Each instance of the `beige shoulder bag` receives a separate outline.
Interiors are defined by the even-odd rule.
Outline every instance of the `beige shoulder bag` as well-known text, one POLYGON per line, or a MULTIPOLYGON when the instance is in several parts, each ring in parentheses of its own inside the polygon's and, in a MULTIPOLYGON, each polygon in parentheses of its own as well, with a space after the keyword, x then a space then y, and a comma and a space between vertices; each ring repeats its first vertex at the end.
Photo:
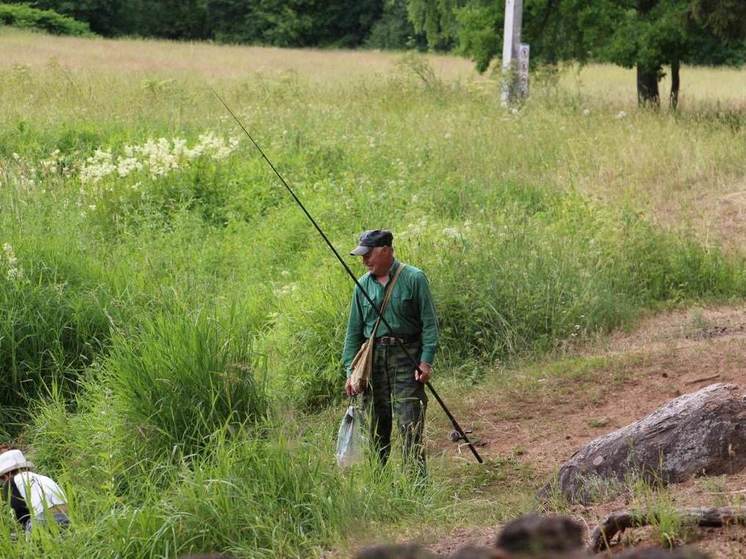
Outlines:
POLYGON ((374 350, 374 341, 376 332, 381 321, 381 318, 389 302, 396 282, 405 264, 401 263, 394 276, 387 287, 383 302, 382 303, 379 315, 369 338, 364 342, 352 361, 351 368, 351 384, 355 393, 361 393, 366 389, 369 383, 372 371, 374 350))

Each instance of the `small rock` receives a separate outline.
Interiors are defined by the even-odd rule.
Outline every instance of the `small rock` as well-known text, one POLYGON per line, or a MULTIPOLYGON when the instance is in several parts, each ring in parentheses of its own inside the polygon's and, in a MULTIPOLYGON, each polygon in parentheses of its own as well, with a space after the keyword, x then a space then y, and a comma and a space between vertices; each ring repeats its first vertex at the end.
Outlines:
POLYGON ((547 552, 570 552, 582 549, 584 545, 584 527, 569 516, 544 516, 536 514, 529 514, 507 523, 499 535, 496 542, 497 547, 509 553, 520 553, 538 556, 547 552))

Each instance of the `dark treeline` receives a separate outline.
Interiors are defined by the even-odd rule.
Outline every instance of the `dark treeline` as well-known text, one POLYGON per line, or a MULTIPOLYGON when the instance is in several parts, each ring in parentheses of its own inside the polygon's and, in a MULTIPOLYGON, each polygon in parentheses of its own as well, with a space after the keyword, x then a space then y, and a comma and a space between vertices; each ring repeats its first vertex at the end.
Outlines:
MULTIPOLYGON (((399 49, 417 47, 445 51, 457 50, 475 59, 481 70, 501 51, 504 0, 33 0, 24 2, 36 8, 49 9, 88 23, 92 31, 104 36, 136 36, 294 47, 367 47, 399 49)), ((532 45, 532 60, 552 63, 561 60, 597 60, 632 66, 640 61, 653 68, 671 60, 699 64, 740 64, 746 62, 746 0, 544 0, 524 0, 524 40, 532 45)))
MULTIPOLYGON (((106 36, 135 36, 293 47, 325 47, 401 49, 414 48, 457 52, 475 59, 478 69, 483 72, 501 52, 505 0, 31 0, 30 7, 51 10, 88 23, 93 32, 106 36)), ((667 70, 673 78, 669 104, 676 108, 681 80, 680 67, 684 64, 735 65, 746 64, 746 0, 523 0, 523 40, 531 45, 532 65, 566 61, 607 62, 635 69, 639 102, 660 104, 659 82, 667 70)))
POLYGON ((49 9, 89 23, 92 31, 104 36, 136 36, 191 40, 213 40, 221 42, 256 44, 290 47, 325 46, 342 47, 406 48, 426 45, 424 34, 416 34, 407 14, 406 0, 54 0, 36 0, 24 3, 36 8, 49 9))

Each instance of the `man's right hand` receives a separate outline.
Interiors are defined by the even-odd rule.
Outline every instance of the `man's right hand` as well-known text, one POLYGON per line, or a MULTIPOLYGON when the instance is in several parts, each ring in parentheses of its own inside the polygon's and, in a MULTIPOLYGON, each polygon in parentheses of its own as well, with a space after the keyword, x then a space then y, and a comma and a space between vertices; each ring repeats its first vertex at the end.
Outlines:
POLYGON ((354 387, 352 383, 351 377, 348 377, 346 381, 345 388, 345 392, 348 397, 353 397, 359 392, 355 391, 354 387))

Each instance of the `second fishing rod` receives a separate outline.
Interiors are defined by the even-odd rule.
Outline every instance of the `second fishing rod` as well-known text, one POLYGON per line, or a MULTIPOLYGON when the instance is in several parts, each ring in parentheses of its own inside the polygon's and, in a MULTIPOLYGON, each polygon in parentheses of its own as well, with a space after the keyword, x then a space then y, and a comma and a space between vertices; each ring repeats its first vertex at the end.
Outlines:
MULTIPOLYGON (((386 326, 390 332, 394 331, 369 295, 359 282, 356 276, 338 252, 316 221, 308 211, 293 190, 279 172, 274 165, 251 135, 242 122, 218 93, 212 89, 213 93, 244 132, 301 209, 325 242, 365 298, 370 304, 380 319, 382 324, 386 326)), ((451 422, 454 429, 468 446, 477 461, 481 464, 483 460, 474 446, 469 440, 466 434, 430 382, 428 381, 426 385, 440 405, 451 422)), ((418 373, 423 374, 418 362, 412 355, 401 340, 396 341, 418 373)))

